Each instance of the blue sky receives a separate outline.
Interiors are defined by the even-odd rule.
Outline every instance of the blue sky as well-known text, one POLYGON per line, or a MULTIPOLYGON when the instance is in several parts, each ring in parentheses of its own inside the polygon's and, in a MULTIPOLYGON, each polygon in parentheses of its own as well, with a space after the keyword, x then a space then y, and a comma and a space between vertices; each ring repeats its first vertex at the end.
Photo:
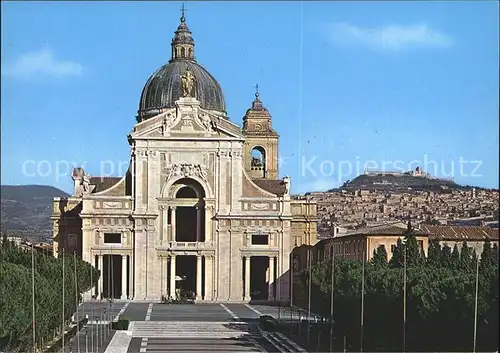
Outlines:
MULTIPOLYGON (((186 2, 188 25, 194 35, 197 60, 213 74, 223 88, 230 118, 239 124, 254 97, 254 85, 258 82, 262 101, 273 116, 273 126, 280 133, 281 176, 291 175, 293 192, 321 190, 338 185, 362 172, 365 164, 371 169, 405 169, 419 165, 435 176, 452 177, 459 183, 498 188, 499 128, 498 1, 459 2, 298 2, 186 2)), ((179 22, 179 2, 2 2, 2 103, 1 150, 2 184, 49 184, 69 192, 73 189, 67 166, 80 164, 93 175, 105 174, 118 176, 125 172, 130 151, 126 136, 133 127, 143 85, 151 74, 170 59, 170 41, 179 22)))

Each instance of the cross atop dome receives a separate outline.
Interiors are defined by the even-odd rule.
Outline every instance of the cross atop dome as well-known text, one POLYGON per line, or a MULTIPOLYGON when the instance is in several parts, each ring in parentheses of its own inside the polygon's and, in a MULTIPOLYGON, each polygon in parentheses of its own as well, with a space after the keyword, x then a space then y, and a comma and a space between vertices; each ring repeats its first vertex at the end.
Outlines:
POLYGON ((182 3, 181 12, 181 16, 180 20, 182 24, 183 23, 185 22, 185 12, 186 10, 184 6, 184 3, 182 3))

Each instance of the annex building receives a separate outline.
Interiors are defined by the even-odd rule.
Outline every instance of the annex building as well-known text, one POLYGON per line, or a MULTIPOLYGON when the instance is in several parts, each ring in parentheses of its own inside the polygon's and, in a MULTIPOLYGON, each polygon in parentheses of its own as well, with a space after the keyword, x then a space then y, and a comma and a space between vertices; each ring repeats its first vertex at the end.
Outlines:
POLYGON ((121 178, 90 176, 81 167, 73 170, 74 191, 71 197, 53 199, 54 255, 76 253, 102 271, 98 283, 87 295, 138 300, 153 300, 190 296, 201 301, 247 301, 251 299, 288 300, 290 293, 290 258, 293 247, 316 244, 316 203, 309 200, 294 200, 290 194, 290 177, 278 178, 278 133, 273 129, 271 116, 256 93, 250 108, 244 114, 242 127, 227 117, 223 89, 216 80, 195 58, 195 44, 183 13, 171 43, 171 59, 148 79, 142 91, 136 122, 128 136, 131 151, 129 171, 121 178))

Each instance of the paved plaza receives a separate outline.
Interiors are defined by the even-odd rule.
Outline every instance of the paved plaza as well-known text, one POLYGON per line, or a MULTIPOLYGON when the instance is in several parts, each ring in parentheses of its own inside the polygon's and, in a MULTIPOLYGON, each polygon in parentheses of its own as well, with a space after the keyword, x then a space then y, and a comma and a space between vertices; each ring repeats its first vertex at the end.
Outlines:
POLYGON ((305 318, 305 314, 295 310, 291 313, 290 308, 282 308, 266 305, 204 303, 200 304, 170 304, 129 302, 104 302, 97 301, 84 303, 80 307, 78 316, 88 315, 90 323, 78 333, 80 350, 78 350, 78 336, 69 342, 64 352, 132 353, 155 352, 271 352, 297 351, 295 350, 285 350, 282 346, 261 333, 257 325, 260 315, 268 315, 285 320, 305 318), (131 320, 128 331, 110 331, 106 329, 108 321, 116 320, 119 316, 131 320))

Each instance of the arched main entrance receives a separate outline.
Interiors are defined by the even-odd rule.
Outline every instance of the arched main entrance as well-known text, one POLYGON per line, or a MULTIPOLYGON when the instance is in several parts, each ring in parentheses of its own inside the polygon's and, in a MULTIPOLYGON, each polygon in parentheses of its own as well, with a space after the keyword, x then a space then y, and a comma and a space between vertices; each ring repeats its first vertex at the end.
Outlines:
POLYGON ((205 198, 206 194, 204 188, 198 181, 188 178, 184 178, 176 181, 169 189, 170 205, 173 211, 170 215, 169 224, 171 224, 172 234, 172 239, 182 251, 171 257, 169 273, 170 298, 176 298, 202 299, 204 292, 204 280, 205 262, 202 256, 196 251, 197 247, 181 243, 206 242, 205 227, 205 198))

